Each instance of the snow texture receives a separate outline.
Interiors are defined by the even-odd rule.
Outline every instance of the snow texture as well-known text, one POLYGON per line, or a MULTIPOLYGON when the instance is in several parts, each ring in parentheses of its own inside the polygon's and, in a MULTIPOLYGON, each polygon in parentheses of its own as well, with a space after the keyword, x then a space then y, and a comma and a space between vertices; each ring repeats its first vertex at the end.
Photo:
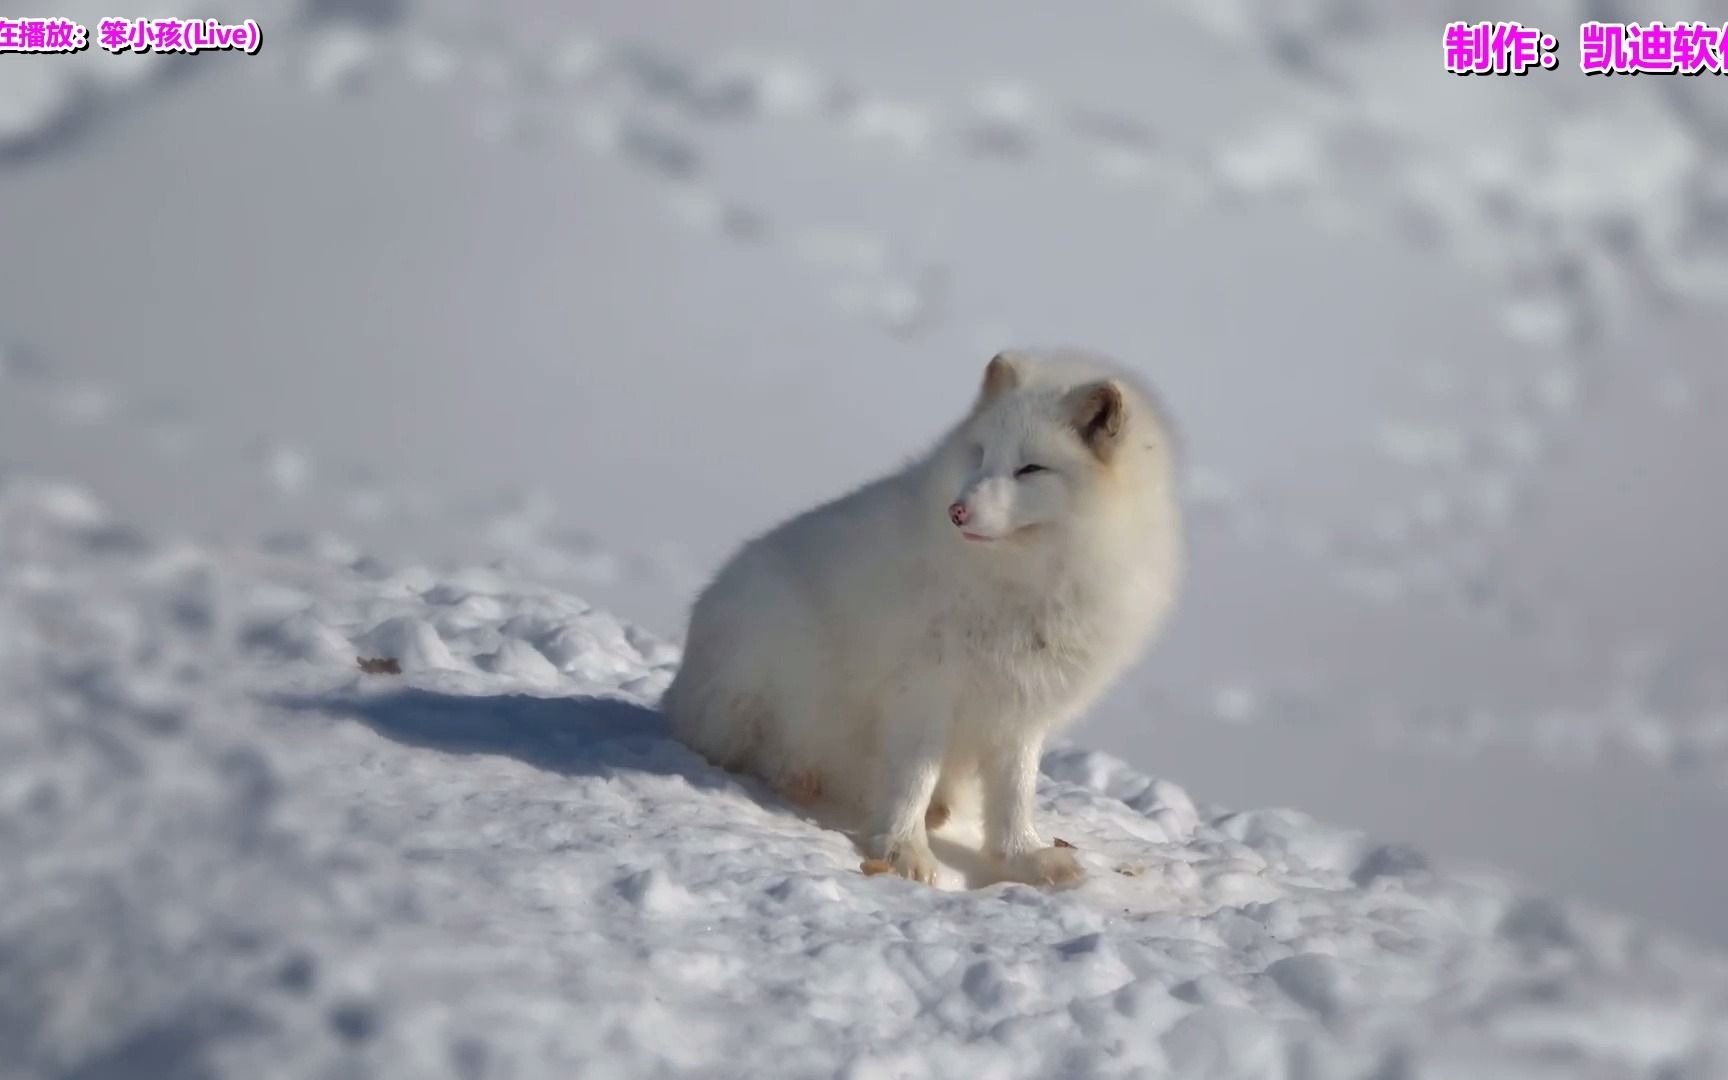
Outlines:
MULTIPOLYGON (((1611 917, 1436 870, 1420 855, 1283 810, 1223 811, 1100 753, 1064 747, 1046 756, 1038 803, 1048 829, 1077 847, 1092 876, 1076 890, 939 890, 861 873, 858 849, 753 784, 709 766, 672 739, 651 703, 676 663, 676 651, 574 597, 494 567, 439 571, 320 546, 216 549, 157 538, 114 518, 77 486, 14 475, 0 481, 0 874, 1 1037, 9 1077, 311 1076, 1233 1076, 1712 1077, 1728 1068, 1728 964, 1611 917), (400 674, 362 674, 357 659, 398 659, 400 674)), ((964 865, 965 830, 936 837, 949 865, 964 865)))

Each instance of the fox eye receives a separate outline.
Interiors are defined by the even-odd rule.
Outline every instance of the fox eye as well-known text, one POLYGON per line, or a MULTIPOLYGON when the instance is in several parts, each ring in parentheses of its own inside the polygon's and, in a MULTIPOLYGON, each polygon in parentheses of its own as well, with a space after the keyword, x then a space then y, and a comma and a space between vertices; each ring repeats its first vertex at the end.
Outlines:
POLYGON ((1027 464, 1016 471, 1015 475, 1017 478, 1029 476, 1037 473, 1049 471, 1045 466, 1034 464, 1027 464))

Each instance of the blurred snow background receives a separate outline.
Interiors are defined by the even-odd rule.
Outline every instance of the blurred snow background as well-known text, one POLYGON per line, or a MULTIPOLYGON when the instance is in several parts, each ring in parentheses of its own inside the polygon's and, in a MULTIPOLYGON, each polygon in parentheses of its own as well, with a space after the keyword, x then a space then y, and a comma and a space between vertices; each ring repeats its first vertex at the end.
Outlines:
MULTIPOLYGON (((598 0, 585 4, 309 0, 280 15, 205 5, 264 23, 259 57, 0 57, 0 465, 78 478, 128 518, 220 541, 289 531, 438 559, 500 559, 672 637, 701 577, 744 536, 911 453, 963 407, 985 359, 1006 344, 1081 343, 1123 356, 1163 388, 1186 434, 1195 561, 1183 613, 1168 639, 1075 737, 1229 803, 1288 805, 1610 906, 1722 945, 1728 882, 1718 839, 1728 819, 1728 520, 1721 484, 1728 291, 1728 78, 1456 78, 1440 68, 1444 21, 1505 15, 1488 4, 1111 0, 1074 9, 980 0, 862 5, 598 0)), ((1728 6, 1543 2, 1515 14, 1572 42, 1581 18, 1728 18, 1728 6)))

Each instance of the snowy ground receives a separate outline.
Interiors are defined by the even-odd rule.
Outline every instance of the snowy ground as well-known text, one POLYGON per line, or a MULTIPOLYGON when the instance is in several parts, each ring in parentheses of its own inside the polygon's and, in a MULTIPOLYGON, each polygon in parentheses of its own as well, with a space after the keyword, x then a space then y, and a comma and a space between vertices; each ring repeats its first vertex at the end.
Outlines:
MULTIPOLYGON (((183 684, 135 671, 110 687, 38 662, 43 624, 12 611, 0 647, 22 754, 0 764, 3 790, 30 792, 57 708, 102 712, 141 685, 214 714, 145 753, 92 733, 130 779, 51 826, 127 851, 0 862, 0 892, 18 874, 204 876, 251 840, 224 834, 153 865, 181 811, 215 821, 252 766, 197 765, 207 736, 266 757, 287 830, 308 847, 361 845, 310 872, 249 857, 238 895, 325 889, 278 925, 319 927, 359 973, 256 1023, 210 1005, 137 1017, 147 1053, 192 1030, 285 1039, 352 996, 365 1016, 435 1005, 485 1030, 507 1022, 469 993, 555 1000, 556 983, 473 976, 495 964, 574 977, 531 944, 449 955, 459 974, 410 990, 361 984, 424 954, 426 938, 362 948, 399 907, 422 912, 424 934, 470 925, 484 902, 398 866, 412 815, 458 813, 402 778, 442 769, 486 801, 572 784, 545 755, 558 711, 500 704, 509 735, 459 765, 397 744, 468 738, 469 711, 417 698, 391 718, 315 701, 285 727, 260 693, 329 693, 379 620, 350 556, 401 566, 513 565, 509 603, 575 620, 573 591, 672 641, 700 577, 747 533, 896 461, 952 417, 989 354, 1007 343, 1081 342, 1138 363, 1171 400, 1190 450, 1195 569, 1175 632, 1075 737, 1234 806, 1288 805, 1425 850, 1446 867, 1475 862, 1718 947, 1728 945, 1728 864, 1716 857, 1728 809, 1728 608, 1721 581, 1728 526, 1719 491, 1728 262, 1728 79, 1458 79, 1439 70, 1438 26, 1488 13, 1460 4, 992 3, 829 5, 624 3, 494 5, 510 23, 452 2, 310 0, 265 28, 258 58, 0 57, 0 465, 12 479, 0 543, 47 512, 16 476, 70 476, 146 534, 196 540, 213 604, 330 606, 294 647, 206 629, 244 654, 183 684), (402 787, 389 809, 346 768, 360 738, 402 787), (309 690, 277 687, 282 649, 309 649, 309 690), (141 838, 102 825, 137 818, 141 838)), ((1506 1015, 1538 1015, 1559 1044, 1610 984, 1654 1002, 1635 963, 1548 906, 1526 919, 1591 977, 1536 973, 1524 1001, 1507 983, 1522 931, 1495 935, 1509 892, 1472 893, 1448 875, 1422 903, 1448 926, 1410 931, 1470 969, 1454 978, 1432 953, 1338 947, 1350 964, 1390 964, 1408 999, 1352 969, 1379 1007, 1309 1015, 1333 1047, 1370 1047, 1395 1019, 1425 1061, 1447 1046, 1542 1042, 1501 1028, 1506 1015)), ((141 637, 97 650, 188 638, 179 568, 151 601, 146 555, 125 530, 45 556, 53 576, 0 564, 9 601, 51 583, 65 605, 141 637)), ((505 652, 436 694, 616 686, 591 670, 551 675, 533 656, 581 665, 581 638, 506 647, 473 624, 454 631, 452 663, 505 652)), ((67 944, 65 981, 149 965, 80 949, 200 958, 185 921, 70 885, 140 931, 67 944)), ((963 1022, 1032 1017, 1079 994, 1006 945, 997 1001, 963 1022)), ((114 1002, 73 989, 0 1017, 59 1015, 40 1060, 119 1069, 84 1055, 134 1027, 83 1029, 65 1004, 114 1002)), ((1517 17, 1562 28, 1584 18, 1728 18, 1728 6, 1543 2, 1517 17)), ((558 868, 545 918, 657 903, 611 892, 611 871, 558 868)), ((1262 956, 1232 935, 1218 966, 1268 1024, 1281 1015, 1262 956)), ((513 809, 448 831, 455 864, 506 858, 487 829, 540 828, 513 809)), ((1685 1054, 1687 1021, 1658 1035, 1629 1022, 1578 1029, 1656 1061, 1685 1054)), ((1378 933, 1371 894, 1333 888, 1310 897, 1343 939, 1378 933)), ((747 811, 833 861, 835 897, 853 898, 839 839, 804 835, 780 809, 747 811)), ((1649 954, 1646 974, 1703 1016, 1708 976, 1649 954)), ((1013 934, 1060 945, 1054 899, 1013 934)), ((820 918, 910 921, 848 900, 820 918)), ((45 942, 63 941, 32 908, 5 916, 45 942)), ((958 897, 947 934, 996 918, 958 897)), ((1078 813, 1088 845, 1130 817, 1078 813)), ((1362 853, 1349 843, 1318 861, 1345 876, 1362 853)), ((1118 1017, 1071 1014, 1105 1046, 1118 1017)), ((667 869, 635 892, 702 886, 667 869)), ((1152 874, 1179 897, 1233 894, 1152 874)), ((249 976, 212 953, 212 987, 249 976)), ((69 793, 103 776, 67 759, 69 793)), ((161 978, 190 992, 201 980, 166 964, 161 978)), ((908 1024, 962 1024, 953 1005, 908 1024)), ((727 965, 691 966, 736 993, 727 965)), ((394 612, 438 621, 426 596, 394 612)), ((654 966, 624 965, 650 996, 654 966)), ((1122 1038, 1149 1047, 1163 1019, 1122 1038)), ((1132 938, 1159 958, 1174 937, 1132 938)))
MULTIPOLYGON (((498 566, 441 574, 309 536, 220 550, 158 539, 109 515, 77 487, 14 476, 0 485, 0 657, 8 704, 0 734, 1 1027, 8 1075, 69 1077, 346 1076, 1217 1076, 1713 1077, 1728 1069, 1728 963, 1615 919, 1432 869, 1420 855, 1280 810, 1226 812, 1099 753, 1063 748, 1047 756, 1039 803, 1048 829, 1079 847, 1091 880, 1066 893, 1010 885, 946 892, 860 873, 858 850, 756 787, 712 768, 673 740, 650 703, 666 683, 678 650, 566 594, 498 566), (401 674, 361 674, 357 659, 397 658, 401 674)), ((959 843, 939 832, 937 850, 960 869, 959 843)))

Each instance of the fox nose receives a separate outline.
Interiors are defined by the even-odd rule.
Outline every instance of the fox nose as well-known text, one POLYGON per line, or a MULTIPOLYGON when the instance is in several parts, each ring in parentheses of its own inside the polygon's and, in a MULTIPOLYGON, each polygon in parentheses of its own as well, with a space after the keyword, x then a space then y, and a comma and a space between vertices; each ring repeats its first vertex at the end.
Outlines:
POLYGON ((964 526, 971 515, 967 506, 961 502, 956 502, 950 506, 948 511, 950 519, 955 526, 964 526))

